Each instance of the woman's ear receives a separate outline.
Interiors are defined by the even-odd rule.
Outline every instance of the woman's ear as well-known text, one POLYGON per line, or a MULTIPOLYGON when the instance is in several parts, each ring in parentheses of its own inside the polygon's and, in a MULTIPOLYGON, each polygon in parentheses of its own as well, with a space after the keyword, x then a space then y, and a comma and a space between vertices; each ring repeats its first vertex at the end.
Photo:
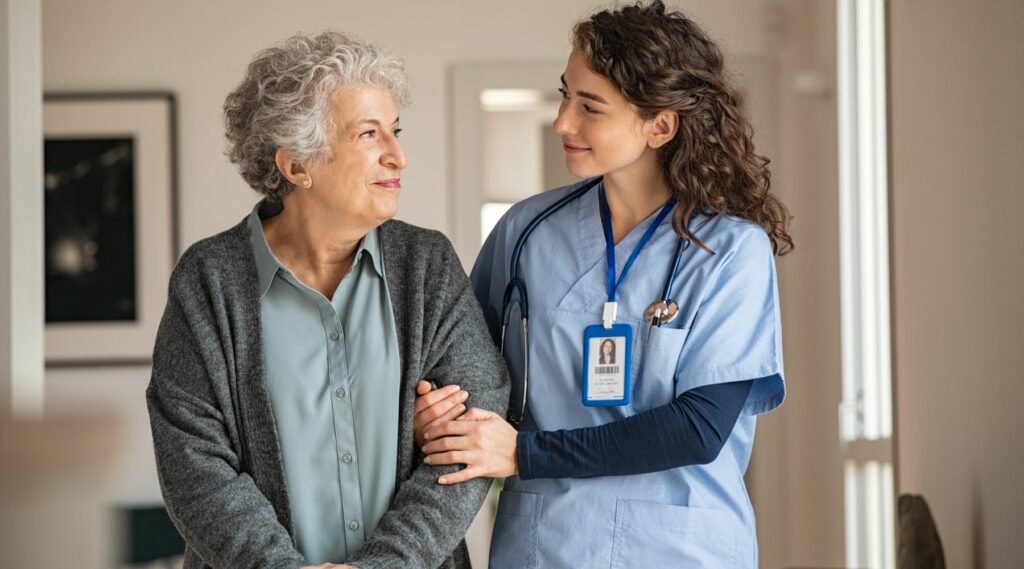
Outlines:
POLYGON ((678 113, 673 110, 664 110, 648 121, 645 127, 648 143, 651 148, 660 148, 672 140, 675 136, 679 127, 679 120, 678 113))
POLYGON ((289 152, 280 147, 275 154, 275 162, 279 170, 292 186, 296 186, 311 187, 311 181, 309 174, 302 164, 292 160, 289 152))

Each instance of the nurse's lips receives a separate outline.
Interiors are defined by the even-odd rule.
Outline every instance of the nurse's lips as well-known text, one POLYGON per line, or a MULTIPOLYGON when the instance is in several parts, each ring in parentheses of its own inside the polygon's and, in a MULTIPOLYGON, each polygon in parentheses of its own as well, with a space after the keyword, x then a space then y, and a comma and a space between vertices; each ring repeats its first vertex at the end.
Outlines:
POLYGON ((591 149, 568 144, 570 143, 563 143, 563 148, 566 153, 572 154, 585 152, 591 149))
POLYGON ((378 180, 375 184, 386 188, 393 189, 401 189, 400 178, 393 178, 395 179, 378 180))

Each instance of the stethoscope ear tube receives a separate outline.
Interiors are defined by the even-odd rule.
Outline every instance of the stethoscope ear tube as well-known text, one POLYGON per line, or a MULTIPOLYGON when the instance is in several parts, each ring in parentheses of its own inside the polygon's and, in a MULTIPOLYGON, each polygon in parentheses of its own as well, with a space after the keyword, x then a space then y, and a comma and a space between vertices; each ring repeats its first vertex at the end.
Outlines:
POLYGON ((511 312, 512 293, 518 292, 522 324, 524 359, 523 376, 523 385, 521 403, 518 407, 510 401, 507 417, 509 423, 516 425, 523 419, 527 403, 528 391, 529 353, 528 329, 529 307, 526 282, 518 274, 519 260, 527 239, 540 223, 572 201, 578 198, 601 182, 603 178, 599 177, 589 181, 541 211, 527 224, 514 245, 510 261, 509 276, 510 280, 504 292, 502 308, 502 319, 500 345, 500 352, 504 357, 507 327, 511 312))
POLYGON ((521 420, 525 412, 527 388, 528 362, 528 299, 526 283, 520 278, 516 277, 512 279, 506 287, 503 298, 503 309, 500 344, 500 353, 504 357, 507 327, 511 312, 511 302, 513 293, 518 292, 524 341, 524 350, 527 352, 524 361, 522 404, 517 410, 515 405, 510 401, 507 413, 507 419, 511 425, 517 425, 521 420))

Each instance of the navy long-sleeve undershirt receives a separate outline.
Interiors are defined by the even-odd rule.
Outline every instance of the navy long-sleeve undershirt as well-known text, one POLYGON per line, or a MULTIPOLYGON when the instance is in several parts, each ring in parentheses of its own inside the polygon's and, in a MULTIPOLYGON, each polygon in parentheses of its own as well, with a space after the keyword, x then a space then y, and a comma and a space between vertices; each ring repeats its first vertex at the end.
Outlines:
POLYGON ((581 478, 639 474, 698 464, 708 464, 717 457, 733 429, 754 381, 754 380, 707 385, 686 391, 669 404, 620 420, 594 427, 554 431, 523 431, 518 434, 517 460, 520 478, 581 478))

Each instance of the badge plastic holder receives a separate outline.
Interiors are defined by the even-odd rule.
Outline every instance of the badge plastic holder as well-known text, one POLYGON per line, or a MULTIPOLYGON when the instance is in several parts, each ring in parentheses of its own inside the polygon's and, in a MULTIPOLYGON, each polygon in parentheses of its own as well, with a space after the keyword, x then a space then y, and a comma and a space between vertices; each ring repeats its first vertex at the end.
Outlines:
POLYGON ((631 398, 631 365, 633 336, 633 329, 629 324, 619 323, 607 328, 600 324, 591 325, 585 328, 583 338, 584 345, 583 356, 582 389, 581 396, 583 405, 590 407, 607 407, 629 405, 631 398), (591 361, 591 348, 592 340, 605 338, 624 339, 624 353, 616 357, 619 370, 615 376, 621 375, 621 390, 618 377, 609 382, 609 377, 592 376, 591 361), (600 394, 596 397, 590 397, 592 388, 600 394))

